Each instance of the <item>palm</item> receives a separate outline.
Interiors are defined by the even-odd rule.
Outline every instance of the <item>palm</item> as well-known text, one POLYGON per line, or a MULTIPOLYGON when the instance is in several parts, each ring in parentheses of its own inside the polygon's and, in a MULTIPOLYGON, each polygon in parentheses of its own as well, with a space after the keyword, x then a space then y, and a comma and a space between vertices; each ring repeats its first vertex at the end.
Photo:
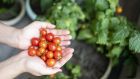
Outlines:
POLYGON ((38 57, 31 57, 27 55, 27 51, 23 52, 22 51, 22 55, 24 55, 25 60, 26 58, 25 67, 26 71, 32 73, 34 75, 40 76, 43 75, 48 75, 56 73, 61 71, 60 67, 61 68, 72 56, 73 50, 72 48, 65 48, 62 53, 63 53, 63 58, 59 61, 58 61, 54 67, 47 67, 47 65, 43 62, 45 61, 43 61, 38 57))
POLYGON ((51 24, 47 23, 42 22, 44 23, 40 22, 36 22, 32 23, 23 29, 22 30, 20 36, 19 44, 19 48, 24 49, 28 49, 26 48, 30 46, 30 42, 31 38, 35 37, 39 37, 39 33, 40 35, 39 30, 41 27, 46 28, 47 28, 47 31, 50 32, 54 33, 55 36, 59 36, 62 40, 61 45, 69 45, 70 43, 70 41, 68 41, 72 38, 70 37, 72 36, 68 35, 70 33, 66 30, 60 30, 52 29, 55 27, 51 24))

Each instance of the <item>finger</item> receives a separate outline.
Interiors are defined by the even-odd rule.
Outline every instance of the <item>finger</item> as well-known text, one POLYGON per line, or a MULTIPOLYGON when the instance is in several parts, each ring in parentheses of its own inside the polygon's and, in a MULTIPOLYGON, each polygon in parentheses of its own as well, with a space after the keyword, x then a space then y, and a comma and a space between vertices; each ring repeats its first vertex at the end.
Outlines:
POLYGON ((71 44, 71 42, 69 41, 62 41, 60 45, 62 46, 66 46, 71 44))
POLYGON ((69 51, 68 49, 63 53, 65 56, 63 56, 61 60, 56 63, 55 67, 60 68, 72 57, 74 50, 75 49, 69 48, 69 51), (66 54, 64 54, 64 53, 65 53, 66 54))
POLYGON ((63 57, 70 53, 73 53, 74 49, 72 48, 65 48, 64 50, 63 48, 62 55, 63 57))
POLYGON ((60 37, 62 41, 63 40, 71 40, 72 38, 72 36, 70 35, 65 35, 61 36, 54 36, 56 37, 60 37))
POLYGON ((54 29, 49 29, 46 31, 53 33, 55 35, 66 35, 70 34, 70 31, 68 30, 60 30, 56 29, 58 30, 54 29))
POLYGON ((58 68, 48 68, 42 71, 42 75, 49 75, 54 74, 60 72, 62 72, 62 69, 58 68))
POLYGON ((55 25, 52 24, 48 22, 34 21, 36 22, 33 22, 33 25, 38 27, 41 28, 41 27, 44 28, 55 28, 55 25))

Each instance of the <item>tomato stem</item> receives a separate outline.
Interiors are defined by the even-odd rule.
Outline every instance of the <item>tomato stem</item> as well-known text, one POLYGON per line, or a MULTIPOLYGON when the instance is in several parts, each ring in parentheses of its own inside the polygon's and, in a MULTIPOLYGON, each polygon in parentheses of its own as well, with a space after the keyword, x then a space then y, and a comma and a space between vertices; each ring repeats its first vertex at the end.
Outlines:
POLYGON ((108 79, 109 76, 111 72, 113 65, 112 59, 110 58, 108 66, 104 74, 101 78, 102 79, 108 79))

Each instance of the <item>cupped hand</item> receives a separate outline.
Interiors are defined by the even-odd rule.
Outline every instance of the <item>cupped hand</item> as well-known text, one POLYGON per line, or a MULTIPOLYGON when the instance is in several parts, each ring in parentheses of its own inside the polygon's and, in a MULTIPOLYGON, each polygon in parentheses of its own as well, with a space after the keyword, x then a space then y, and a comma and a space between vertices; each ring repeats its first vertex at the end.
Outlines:
POLYGON ((54 25, 47 22, 44 22, 36 21, 32 23, 27 26, 19 31, 19 37, 18 38, 19 42, 18 40, 19 44, 18 42, 18 48, 22 49, 26 49, 32 44, 30 42, 31 38, 35 37, 39 37, 40 32, 39 31, 40 28, 46 28, 48 33, 50 32, 54 34, 55 36, 59 36, 60 37, 62 41, 61 44, 63 46, 71 44, 70 43, 70 41, 68 40, 72 39, 71 35, 68 35, 71 33, 67 30, 63 30, 53 29, 56 27, 54 25))
POLYGON ((19 54, 20 56, 21 59, 22 57, 23 66, 24 72, 28 72, 34 75, 38 76, 45 75, 49 75, 54 74, 58 72, 62 72, 62 70, 60 68, 72 57, 74 50, 75 49, 70 48, 66 48, 62 51, 63 55, 62 59, 61 59, 58 61, 57 62, 55 66, 53 67, 49 67, 45 64, 43 60, 42 60, 38 57, 37 56, 33 57, 28 56, 27 51, 24 51, 19 54))

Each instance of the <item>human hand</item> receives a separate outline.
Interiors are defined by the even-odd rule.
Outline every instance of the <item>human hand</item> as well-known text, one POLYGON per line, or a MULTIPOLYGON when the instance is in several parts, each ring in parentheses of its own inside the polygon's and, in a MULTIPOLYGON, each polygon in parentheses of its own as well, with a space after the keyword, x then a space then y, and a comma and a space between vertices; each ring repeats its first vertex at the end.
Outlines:
POLYGON ((57 61, 55 66, 53 67, 49 67, 45 64, 43 60, 42 60, 38 57, 37 56, 33 57, 30 57, 27 52, 28 51, 24 51, 6 60, 2 62, 0 62, 0 74, 1 72, 0 77, 2 79, 13 79, 20 74, 24 72, 28 72, 36 76, 48 75, 57 73, 58 72, 62 72, 62 70, 60 68, 72 57, 73 53, 74 50, 71 48, 66 48, 62 51, 63 55, 62 59, 59 60, 61 61, 57 61))
POLYGON ((72 57, 74 50, 71 48, 64 48, 62 52, 63 54, 62 60, 61 58, 59 61, 57 61, 54 67, 49 67, 45 64, 43 60, 42 60, 38 57, 37 56, 33 57, 28 56, 27 51, 24 51, 19 54, 20 55, 20 59, 21 58, 24 60, 22 64, 23 64, 23 66, 24 72, 28 72, 34 75, 38 76, 45 75, 49 75, 54 74, 58 72, 62 72, 62 70, 60 68, 72 57))
POLYGON ((45 22, 36 21, 32 23, 27 26, 19 31, 18 39, 19 41, 18 40, 18 44, 17 48, 23 49, 27 49, 31 44, 30 43, 31 38, 35 37, 39 37, 40 32, 39 31, 40 28, 46 28, 47 30, 47 32, 52 32, 55 36, 59 36, 60 37, 62 41, 61 44, 63 46, 71 44, 70 43, 70 41, 68 40, 72 39, 71 35, 68 35, 71 33, 67 30, 61 30, 55 29, 54 30, 55 26, 49 23, 45 22))

